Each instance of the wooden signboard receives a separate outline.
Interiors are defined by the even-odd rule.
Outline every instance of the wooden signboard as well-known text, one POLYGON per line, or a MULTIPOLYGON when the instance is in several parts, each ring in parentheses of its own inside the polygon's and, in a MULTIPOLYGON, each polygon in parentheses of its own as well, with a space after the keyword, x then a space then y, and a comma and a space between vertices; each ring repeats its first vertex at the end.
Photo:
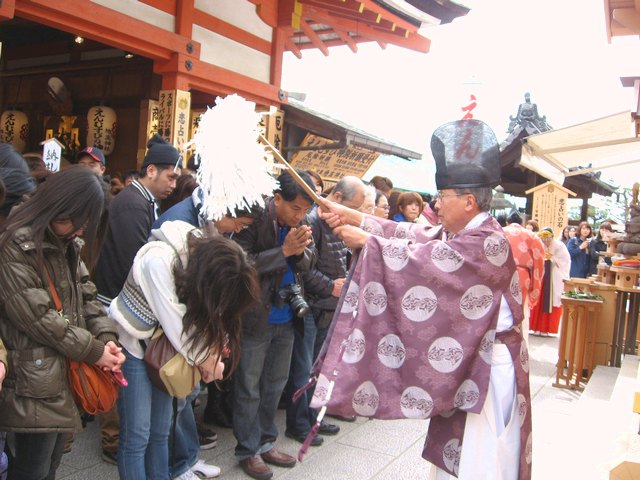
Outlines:
POLYGON ((190 125, 190 109, 191 101, 190 92, 179 90, 161 90, 158 102, 159 104, 159 133, 168 141, 181 151, 184 149, 184 145, 188 140, 190 125))
MULTIPOLYGON (((304 170, 315 170, 324 180, 335 181, 346 175, 353 175, 361 178, 378 158, 380 154, 369 150, 355 147, 348 147, 340 149, 316 150, 304 150, 296 152, 290 162, 294 168, 304 170)), ((332 140, 307 133, 302 143, 301 147, 319 147, 335 142, 332 140)))
POLYGON ((532 219, 536 221, 540 228, 551 227, 556 238, 560 236, 561 232, 568 223, 568 207, 567 202, 569 194, 575 197, 575 193, 552 181, 549 181, 526 191, 525 194, 533 193, 533 198, 532 219))
POLYGON ((43 151, 42 158, 44 162, 47 169, 54 173, 60 170, 62 155, 62 150, 63 146, 56 138, 50 138, 40 143, 43 147, 43 151))

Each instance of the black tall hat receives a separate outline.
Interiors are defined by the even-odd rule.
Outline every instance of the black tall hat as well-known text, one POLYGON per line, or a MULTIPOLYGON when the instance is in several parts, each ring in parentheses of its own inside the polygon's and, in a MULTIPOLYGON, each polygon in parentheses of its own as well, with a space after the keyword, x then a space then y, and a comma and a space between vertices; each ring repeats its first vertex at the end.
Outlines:
POLYGON ((494 187, 500 183, 501 172, 499 154, 499 145, 495 135, 489 126, 478 120, 470 119, 455 121, 442 125, 436 129, 432 136, 431 147, 436 166, 436 185, 439 190, 446 189, 494 187))

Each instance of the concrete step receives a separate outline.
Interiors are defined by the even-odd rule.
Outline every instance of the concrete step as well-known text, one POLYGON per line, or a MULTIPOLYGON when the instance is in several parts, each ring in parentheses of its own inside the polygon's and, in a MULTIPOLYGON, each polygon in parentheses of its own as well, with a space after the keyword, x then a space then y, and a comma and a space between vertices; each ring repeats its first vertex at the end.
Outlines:
POLYGON ((638 387, 638 372, 640 365, 640 357, 626 355, 620 368, 598 366, 595 370, 573 412, 571 442, 571 449, 580 459, 571 470, 575 478, 599 480, 609 479, 609 471, 620 459, 620 439, 626 437, 638 429, 638 420, 632 409, 634 392, 638 387))
POLYGON ((617 379, 621 369, 619 368, 598 365, 595 369, 584 390, 580 398, 579 402, 587 402, 593 400, 601 400, 608 401, 612 396, 617 379))

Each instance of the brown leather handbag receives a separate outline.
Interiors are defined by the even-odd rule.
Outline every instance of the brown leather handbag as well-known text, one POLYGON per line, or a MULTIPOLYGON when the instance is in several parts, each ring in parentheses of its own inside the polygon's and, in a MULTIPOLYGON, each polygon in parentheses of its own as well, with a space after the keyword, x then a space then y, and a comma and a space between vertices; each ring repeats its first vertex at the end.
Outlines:
MULTIPOLYGON (((84 362, 68 359, 68 376, 69 384, 77 406, 87 413, 93 415, 109 411, 114 407, 119 391, 118 383, 111 372, 106 372, 99 367, 95 365, 84 362)), ((63 316, 62 305, 48 270, 47 272, 50 293, 56 309, 59 315, 63 316)))
POLYGON ((158 327, 144 349, 144 360, 148 377, 155 387, 173 397, 183 398, 192 392, 201 379, 201 374, 197 367, 190 365, 185 358, 174 348, 161 327, 158 327))

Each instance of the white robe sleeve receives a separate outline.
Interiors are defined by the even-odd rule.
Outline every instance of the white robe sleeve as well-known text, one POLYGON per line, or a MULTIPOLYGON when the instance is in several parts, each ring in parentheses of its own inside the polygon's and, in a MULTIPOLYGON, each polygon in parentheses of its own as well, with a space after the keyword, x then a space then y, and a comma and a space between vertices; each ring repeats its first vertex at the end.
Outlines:
POLYGON ((553 306, 557 307, 562 305, 561 300, 562 293, 564 290, 564 280, 569 278, 571 261, 571 257, 567 248, 562 242, 554 239, 552 245, 552 263, 553 261, 552 278, 553 306))

